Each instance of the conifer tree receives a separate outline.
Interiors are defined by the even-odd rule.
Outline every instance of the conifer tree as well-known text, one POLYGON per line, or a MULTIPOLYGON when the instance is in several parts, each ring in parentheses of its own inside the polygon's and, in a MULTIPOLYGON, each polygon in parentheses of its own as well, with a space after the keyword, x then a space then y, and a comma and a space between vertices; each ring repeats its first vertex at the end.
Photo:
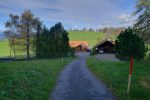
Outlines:
POLYGON ((132 56, 136 59, 142 59, 144 57, 146 50, 143 39, 138 36, 132 28, 129 28, 125 30, 126 31, 121 32, 119 36, 117 38, 115 45, 116 53, 117 57, 119 57, 121 59, 128 59, 132 56))

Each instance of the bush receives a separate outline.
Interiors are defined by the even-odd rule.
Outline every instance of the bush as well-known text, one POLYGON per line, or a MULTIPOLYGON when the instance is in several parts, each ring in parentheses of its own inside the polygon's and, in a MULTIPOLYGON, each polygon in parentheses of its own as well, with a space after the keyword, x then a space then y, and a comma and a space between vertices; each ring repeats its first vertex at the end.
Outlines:
POLYGON ((69 56, 74 56, 75 50, 73 48, 69 48, 69 56))
POLYGON ((119 36, 118 35, 116 42, 115 40, 115 44, 116 56, 121 59, 129 59, 132 55, 135 59, 139 59, 137 60, 144 58, 145 53, 146 51, 146 47, 145 47, 143 39, 138 36, 132 28, 130 28, 126 29, 127 30, 121 32, 119 36))
POLYGON ((97 54, 96 49, 97 48, 92 48, 91 52, 90 53, 91 56, 96 55, 97 54))

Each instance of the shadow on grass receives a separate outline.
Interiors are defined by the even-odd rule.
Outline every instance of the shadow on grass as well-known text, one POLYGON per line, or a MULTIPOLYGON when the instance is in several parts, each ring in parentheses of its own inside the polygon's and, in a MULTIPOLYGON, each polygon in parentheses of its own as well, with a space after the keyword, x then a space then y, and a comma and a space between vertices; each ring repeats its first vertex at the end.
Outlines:
MULTIPOLYGON (((4 57, 0 58, 0 61, 3 62, 17 61, 23 61, 36 60, 42 60, 55 59, 60 59, 62 57, 57 57, 43 58, 38 58, 35 56, 30 57, 29 59, 26 57, 22 55, 23 56, 17 56, 16 58, 12 57, 4 57)), ((73 56, 67 56, 65 57, 63 58, 71 57, 75 57, 73 56)))

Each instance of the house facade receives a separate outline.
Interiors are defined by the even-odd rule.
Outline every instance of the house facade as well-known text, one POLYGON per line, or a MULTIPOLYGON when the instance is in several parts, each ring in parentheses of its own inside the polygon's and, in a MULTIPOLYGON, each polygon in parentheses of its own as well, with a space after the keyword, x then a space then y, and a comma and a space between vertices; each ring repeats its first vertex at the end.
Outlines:
POLYGON ((114 45, 115 47, 115 42, 110 39, 106 39, 104 40, 99 42, 93 47, 95 48, 97 53, 114 53, 115 52, 114 45))

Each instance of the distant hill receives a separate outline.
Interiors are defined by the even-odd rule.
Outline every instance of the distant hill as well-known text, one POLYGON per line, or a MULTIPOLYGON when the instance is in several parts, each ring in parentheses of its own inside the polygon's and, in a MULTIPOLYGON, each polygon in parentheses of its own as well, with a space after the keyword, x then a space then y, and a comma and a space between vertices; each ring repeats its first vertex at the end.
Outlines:
POLYGON ((100 41, 106 38, 106 35, 104 33, 100 32, 96 32, 82 31, 73 31, 69 32, 69 39, 72 41, 88 41, 90 47, 93 47, 98 41, 99 40, 100 41))

